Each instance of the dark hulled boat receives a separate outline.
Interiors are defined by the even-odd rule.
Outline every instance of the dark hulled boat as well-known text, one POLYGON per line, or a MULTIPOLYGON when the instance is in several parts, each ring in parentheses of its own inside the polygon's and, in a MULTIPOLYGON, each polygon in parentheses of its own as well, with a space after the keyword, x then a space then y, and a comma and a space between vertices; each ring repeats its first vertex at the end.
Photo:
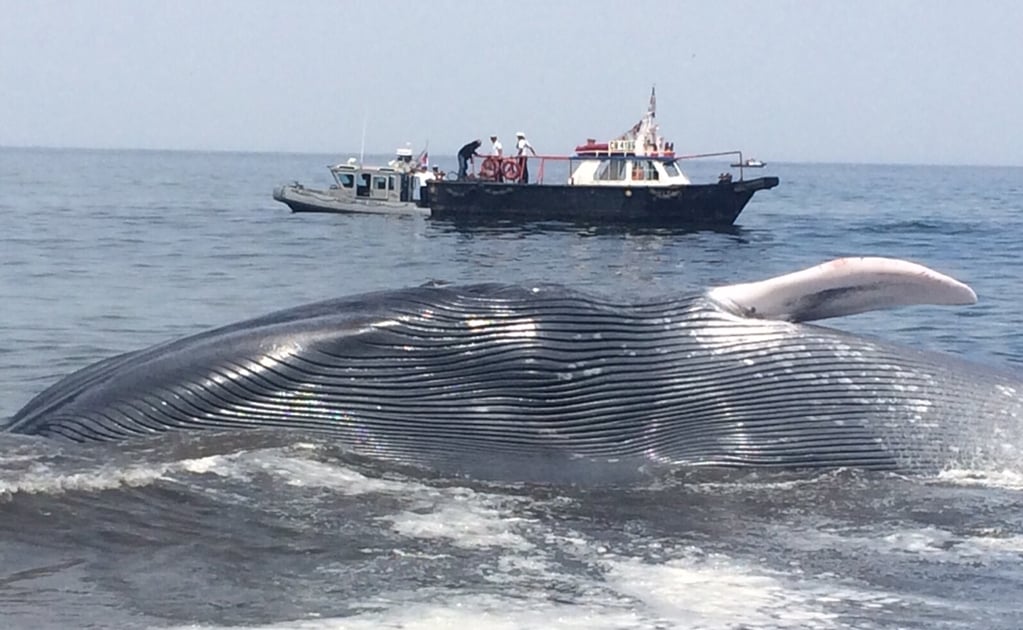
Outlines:
POLYGON ((460 180, 437 180, 428 182, 427 200, 432 218, 445 219, 506 218, 606 222, 644 222, 670 224, 721 226, 733 224, 756 191, 774 188, 779 182, 778 177, 734 178, 726 173, 710 184, 693 184, 682 170, 680 162, 686 159, 742 154, 736 151, 686 156, 676 156, 672 145, 659 136, 655 118, 655 98, 652 92, 649 109, 643 118, 626 133, 605 144, 591 140, 577 147, 573 156, 489 156, 484 159, 478 173, 460 180), (521 175, 526 168, 537 173, 537 182, 523 182, 521 175), (559 168, 568 175, 551 184, 549 173, 559 168))
POLYGON ((427 182, 431 218, 477 218, 497 216, 541 220, 587 220, 629 223, 634 222, 717 226, 733 224, 756 191, 773 188, 779 181, 777 177, 762 177, 748 180, 722 180, 717 183, 662 186, 602 186, 542 184, 538 185, 472 180, 427 182))

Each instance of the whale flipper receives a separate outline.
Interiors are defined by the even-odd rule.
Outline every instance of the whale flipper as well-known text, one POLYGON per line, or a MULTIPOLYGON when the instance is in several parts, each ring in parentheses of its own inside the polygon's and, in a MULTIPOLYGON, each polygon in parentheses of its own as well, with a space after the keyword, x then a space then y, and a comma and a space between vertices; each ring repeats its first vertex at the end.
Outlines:
POLYGON ((729 285, 712 289, 708 293, 710 298, 749 317, 797 322, 818 320, 901 306, 924 304, 949 305, 974 304, 977 296, 969 286, 922 265, 903 260, 878 257, 854 257, 837 259, 796 272, 757 282, 729 285))

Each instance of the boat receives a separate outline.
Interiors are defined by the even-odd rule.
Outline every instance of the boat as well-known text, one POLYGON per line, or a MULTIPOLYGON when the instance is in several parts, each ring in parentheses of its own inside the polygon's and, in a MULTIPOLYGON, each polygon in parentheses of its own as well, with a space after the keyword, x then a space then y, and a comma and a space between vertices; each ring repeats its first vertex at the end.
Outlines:
POLYGON ((741 157, 739 162, 732 163, 730 166, 733 168, 763 168, 767 164, 760 160, 754 158, 750 158, 745 160, 741 160, 741 157))
POLYGON ((737 179, 730 172, 721 173, 713 183, 693 184, 681 167, 683 160, 734 155, 741 159, 740 150, 680 156, 675 153, 674 145, 660 136, 656 118, 656 95, 652 89, 647 113, 627 132, 603 143, 592 138, 576 147, 572 156, 485 156, 478 172, 457 180, 435 180, 427 182, 427 196, 432 219, 488 220, 496 218, 608 223, 661 223, 700 226, 731 226, 755 193, 778 186, 778 177, 743 178, 741 171, 737 179), (522 181, 523 167, 538 174, 535 182, 522 181), (559 171, 567 173, 567 177, 549 176, 559 171))
POLYGON ((294 212, 393 214, 402 215, 428 215, 429 211, 421 195, 426 182, 434 175, 413 165, 411 149, 398 149, 395 159, 385 166, 366 166, 354 157, 346 162, 327 166, 335 183, 328 189, 309 188, 297 182, 276 187, 273 192, 273 198, 285 204, 294 212))

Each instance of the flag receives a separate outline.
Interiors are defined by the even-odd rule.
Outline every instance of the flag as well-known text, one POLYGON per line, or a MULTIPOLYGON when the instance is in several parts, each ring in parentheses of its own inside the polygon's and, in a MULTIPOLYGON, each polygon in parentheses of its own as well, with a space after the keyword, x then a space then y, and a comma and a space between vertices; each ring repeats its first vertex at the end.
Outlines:
POLYGON ((428 150, 426 147, 420 153, 417 159, 419 166, 423 168, 428 168, 429 163, 428 150))

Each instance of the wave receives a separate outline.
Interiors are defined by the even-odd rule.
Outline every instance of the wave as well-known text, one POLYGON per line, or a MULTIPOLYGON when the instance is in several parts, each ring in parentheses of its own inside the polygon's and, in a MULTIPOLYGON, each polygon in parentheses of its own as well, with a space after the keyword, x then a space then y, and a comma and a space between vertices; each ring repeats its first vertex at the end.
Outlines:
POLYGON ((979 470, 971 469, 950 469, 940 472, 932 481, 966 487, 978 487, 1011 490, 1023 490, 1023 472, 1006 469, 979 470))

